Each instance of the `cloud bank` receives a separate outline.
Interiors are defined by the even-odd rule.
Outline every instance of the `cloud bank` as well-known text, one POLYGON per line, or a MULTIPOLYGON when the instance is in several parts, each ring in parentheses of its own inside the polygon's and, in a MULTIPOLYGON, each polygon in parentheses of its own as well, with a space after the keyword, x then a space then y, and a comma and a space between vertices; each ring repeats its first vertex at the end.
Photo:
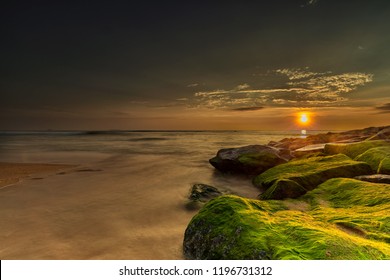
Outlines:
POLYGON ((383 113, 390 113, 390 103, 386 103, 386 104, 379 106, 376 107, 376 109, 380 110, 382 114, 383 113))
POLYGON ((350 92, 373 81, 373 74, 353 72, 353 73, 334 74, 330 71, 326 72, 313 72, 306 68, 304 69, 277 69, 270 74, 280 81, 278 87, 268 88, 252 88, 249 84, 245 83, 238 85, 230 90, 218 89, 207 91, 199 91, 194 94, 194 104, 198 107, 203 107, 211 109, 225 109, 241 111, 250 111, 242 108, 283 107, 322 107, 340 105, 346 104, 349 99, 350 92))

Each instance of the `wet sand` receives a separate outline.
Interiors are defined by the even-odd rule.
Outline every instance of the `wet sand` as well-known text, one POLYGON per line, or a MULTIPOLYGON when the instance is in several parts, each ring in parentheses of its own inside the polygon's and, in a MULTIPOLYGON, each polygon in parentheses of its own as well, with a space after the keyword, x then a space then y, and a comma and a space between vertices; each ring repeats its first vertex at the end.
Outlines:
MULTIPOLYGON (((185 210, 186 199, 191 182, 210 182, 210 166, 205 170, 196 166, 184 166, 177 163, 178 158, 148 155, 122 156, 118 155, 76 166, 45 164, 21 164, 13 163, 0 165, 0 179, 3 186, 0 191, 0 259, 182 259, 182 242, 185 228, 196 212, 185 210), (172 166, 178 166, 174 171, 172 166)), ((255 195, 256 191, 248 186, 243 186, 241 192, 245 195, 255 195)))
POLYGON ((35 180, 44 179, 39 175, 45 176, 61 170, 67 169, 75 167, 71 165, 59 164, 53 164, 31 163, 8 163, 0 162, 0 189, 9 186, 13 185, 19 182, 24 179, 29 178, 35 180))

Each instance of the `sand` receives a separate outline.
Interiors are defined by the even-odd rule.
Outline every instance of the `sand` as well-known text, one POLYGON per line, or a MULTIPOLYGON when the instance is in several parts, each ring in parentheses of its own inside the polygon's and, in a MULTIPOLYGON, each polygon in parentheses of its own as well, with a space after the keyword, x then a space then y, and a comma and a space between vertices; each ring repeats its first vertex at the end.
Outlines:
POLYGON ((169 173, 169 167, 176 163, 161 164, 159 156, 140 156, 139 159, 117 156, 89 164, 74 166, 67 165, 2 163, 0 167, 0 178, 2 185, 0 192, 0 259, 7 259, 170 259, 182 259, 182 242, 185 229, 195 212, 186 210, 184 206, 188 192, 188 186, 176 185, 172 182, 199 176, 189 168, 176 170, 174 174, 169 173))
POLYGON ((0 189, 5 187, 10 186, 21 181, 22 180, 30 177, 30 179, 35 180, 44 179, 40 176, 46 176, 49 174, 74 167, 73 165, 57 164, 28 163, 8 163, 0 162, 0 189), (31 176, 36 175, 33 177, 31 176))

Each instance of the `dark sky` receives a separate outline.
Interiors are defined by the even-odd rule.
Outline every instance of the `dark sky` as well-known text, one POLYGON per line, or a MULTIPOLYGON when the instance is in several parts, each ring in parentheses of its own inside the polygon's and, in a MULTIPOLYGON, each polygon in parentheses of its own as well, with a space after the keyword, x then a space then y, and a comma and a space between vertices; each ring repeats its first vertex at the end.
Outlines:
POLYGON ((0 53, 1 65, 0 130, 21 129, 274 129, 279 130, 295 128, 291 123, 294 115, 303 110, 311 113, 315 129, 333 129, 385 124, 390 115, 390 1, 384 0, 359 1, 345 0, 297 0, 237 1, 88 1, 25 1, 11 1, 1 8, 0 16, 2 39, 0 53))

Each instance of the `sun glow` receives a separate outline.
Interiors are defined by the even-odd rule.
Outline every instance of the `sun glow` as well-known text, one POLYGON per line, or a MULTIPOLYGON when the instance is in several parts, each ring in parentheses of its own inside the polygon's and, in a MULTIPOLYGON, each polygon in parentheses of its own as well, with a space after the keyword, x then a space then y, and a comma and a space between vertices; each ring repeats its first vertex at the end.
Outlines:
POLYGON ((298 115, 298 123, 301 125, 308 125, 310 122, 310 117, 309 113, 305 112, 300 112, 298 115))

